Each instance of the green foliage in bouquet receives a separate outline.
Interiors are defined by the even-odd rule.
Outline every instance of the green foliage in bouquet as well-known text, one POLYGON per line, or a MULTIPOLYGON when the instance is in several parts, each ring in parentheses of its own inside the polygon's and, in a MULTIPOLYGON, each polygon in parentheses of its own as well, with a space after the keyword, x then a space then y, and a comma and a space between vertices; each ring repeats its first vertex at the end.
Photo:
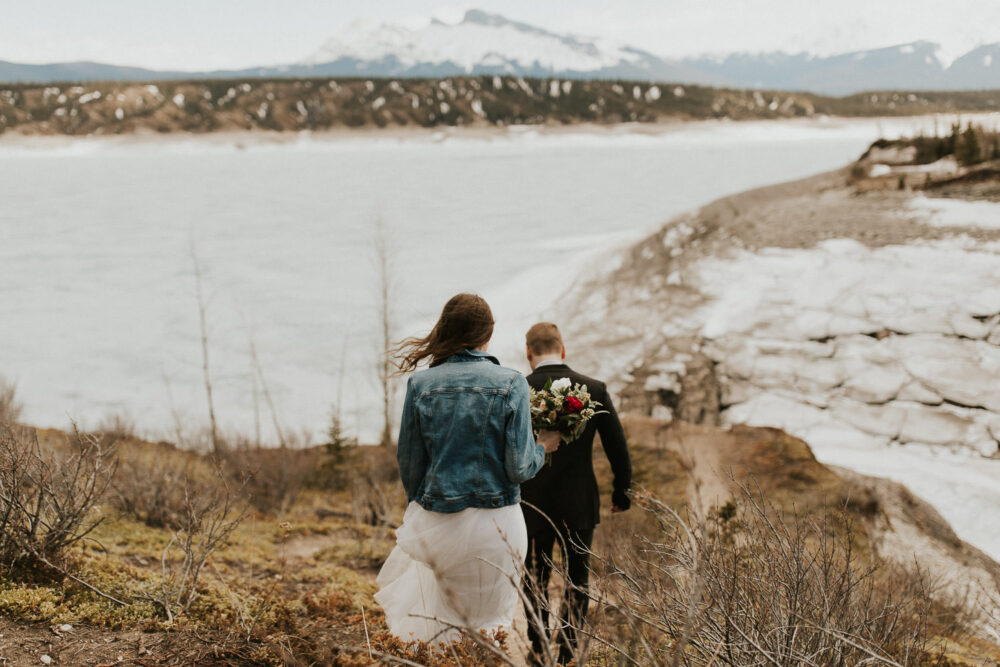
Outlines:
POLYGON ((550 379, 541 390, 530 389, 530 407, 533 427, 536 433, 542 430, 554 430, 559 431, 562 443, 568 443, 580 437, 586 427, 588 421, 598 414, 607 413, 599 409, 602 403, 592 400, 586 385, 572 384, 569 378, 561 378, 554 381, 550 379))

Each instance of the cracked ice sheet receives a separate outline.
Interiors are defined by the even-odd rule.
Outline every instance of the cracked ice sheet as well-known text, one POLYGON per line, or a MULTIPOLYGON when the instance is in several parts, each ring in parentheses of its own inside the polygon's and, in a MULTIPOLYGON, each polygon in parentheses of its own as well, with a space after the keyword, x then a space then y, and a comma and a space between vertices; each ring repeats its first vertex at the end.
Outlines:
MULTIPOLYGON (((698 263, 693 284, 712 298, 699 312, 703 334, 733 348, 732 340, 761 337, 797 343, 832 335, 843 336, 839 344, 851 344, 845 352, 882 347, 887 352, 914 352, 921 345, 932 345, 930 358, 926 349, 905 356, 941 384, 947 363, 928 368, 931 360, 966 357, 979 359, 976 387, 987 393, 989 385, 981 376, 999 374, 995 360, 998 350, 982 341, 954 340, 947 337, 976 327, 973 316, 1000 312, 1000 260, 998 244, 956 239, 871 249, 850 240, 829 241, 810 249, 767 249, 758 253, 742 252, 730 258, 708 258, 698 263), (855 335, 885 327, 916 335, 879 342, 855 335)), ((790 384, 785 391, 767 389, 726 411, 726 422, 779 427, 807 441, 821 461, 902 483, 935 507, 962 538, 1000 560, 1000 515, 990 510, 1000 504, 1000 461, 983 459, 971 448, 963 453, 946 446, 888 446, 889 438, 870 435, 824 410, 807 404, 790 384)), ((796 360, 786 358, 788 379, 795 378, 796 360)), ((940 388, 954 394, 960 387, 947 385, 940 388)), ((744 365, 754 366, 757 359, 744 359, 744 365)), ((739 353, 740 345, 728 352, 739 353)))
POLYGON ((919 328, 951 332, 953 316, 1000 311, 1000 259, 995 252, 977 252, 952 241, 870 249, 854 241, 841 239, 823 242, 813 249, 766 249, 758 253, 742 252, 730 259, 710 258, 699 262, 693 282, 705 293, 714 297, 701 313, 703 336, 714 339, 729 333, 753 332, 790 340, 819 339, 827 336, 872 332, 871 326, 891 328, 888 324, 919 312, 919 328), (857 317, 859 303, 866 309, 867 317, 857 317))
POLYGON ((960 538, 979 548, 996 560, 1000 560, 1000 514, 992 510, 1000 504, 1000 460, 982 459, 970 453, 953 451, 945 447, 921 446, 886 446, 886 439, 870 435, 838 420, 829 412, 777 395, 765 394, 728 409, 722 416, 726 424, 743 423, 754 426, 773 426, 781 428, 809 443, 819 461, 853 470, 863 474, 892 480, 903 484, 915 494, 932 505, 949 523, 960 538))

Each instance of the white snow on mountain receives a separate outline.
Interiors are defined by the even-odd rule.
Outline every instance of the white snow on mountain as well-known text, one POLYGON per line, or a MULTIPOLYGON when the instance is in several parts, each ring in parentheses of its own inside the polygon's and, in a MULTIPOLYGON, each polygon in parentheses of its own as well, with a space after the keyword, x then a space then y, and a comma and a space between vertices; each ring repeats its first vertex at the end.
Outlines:
MULTIPOLYGON (((516 76, 541 76, 637 78, 705 85, 803 90, 838 95, 878 89, 933 89, 948 90, 996 88, 1000 83, 989 64, 1000 46, 1000 29, 988 24, 959 32, 942 28, 928 41, 926 29, 879 22, 887 17, 877 13, 842 25, 836 22, 820 30, 813 17, 804 16, 802 34, 760 44, 767 50, 738 48, 749 44, 735 38, 724 49, 698 56, 676 51, 691 16, 681 15, 668 22, 659 45, 649 48, 650 41, 637 34, 629 38, 610 27, 599 38, 549 30, 474 9, 457 21, 432 20, 374 24, 355 23, 295 66, 333 75, 398 76, 443 76, 463 74, 504 73, 516 76)), ((698 42, 703 47, 720 42, 715 37, 698 42)))
POLYGON ((477 10, 469 10, 460 23, 451 24, 436 20, 418 28, 392 24, 368 25, 356 23, 304 60, 302 64, 319 64, 347 58, 369 61, 377 61, 394 56, 404 65, 452 63, 470 72, 477 66, 501 66, 510 61, 524 67, 538 66, 556 71, 564 70, 591 71, 640 60, 640 53, 609 41, 557 34, 477 10))

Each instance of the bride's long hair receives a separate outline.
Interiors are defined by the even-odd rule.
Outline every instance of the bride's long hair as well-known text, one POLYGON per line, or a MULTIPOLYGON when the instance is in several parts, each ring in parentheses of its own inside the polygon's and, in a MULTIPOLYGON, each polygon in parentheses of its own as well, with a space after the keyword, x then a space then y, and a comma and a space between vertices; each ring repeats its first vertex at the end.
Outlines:
POLYGON ((429 357, 431 367, 439 365, 452 355, 463 350, 480 348, 491 339, 494 326, 494 321, 491 309, 486 301, 478 295, 463 293, 454 296, 446 303, 436 324, 426 337, 410 337, 400 342, 393 352, 400 374, 415 370, 420 362, 429 357))

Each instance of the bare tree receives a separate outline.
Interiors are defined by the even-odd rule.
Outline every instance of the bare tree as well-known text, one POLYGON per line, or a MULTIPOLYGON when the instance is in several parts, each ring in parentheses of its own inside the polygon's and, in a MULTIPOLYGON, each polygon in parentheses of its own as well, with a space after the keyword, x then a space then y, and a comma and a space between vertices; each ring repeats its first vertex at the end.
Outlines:
MULTIPOLYGON (((252 397, 254 416, 254 434, 255 438, 254 443, 257 447, 261 446, 261 431, 259 385, 256 371, 253 367, 253 362, 251 358, 251 381, 252 397)), ((252 331, 249 335, 251 348, 254 348, 252 331)), ((252 358, 256 354, 251 354, 252 358)))
POLYGON ((161 375, 167 395, 170 410, 174 425, 174 435, 177 445, 184 448, 188 448, 189 443, 184 426, 184 421, 180 412, 177 408, 174 398, 170 381, 165 368, 161 364, 161 375))
POLYGON ((260 363, 252 330, 248 334, 249 350, 255 376, 254 385, 255 415, 257 434, 257 445, 260 446, 260 437, 259 414, 257 403, 258 382, 272 417, 272 421, 280 446, 286 448, 287 442, 280 425, 274 403, 260 363))
POLYGON ((229 486, 222 470, 217 470, 214 480, 198 482, 186 475, 180 482, 182 501, 174 520, 178 526, 161 554, 161 582, 155 597, 146 598, 160 605, 169 620, 187 611, 198 596, 198 580, 211 555, 226 544, 232 534, 248 514, 249 508, 229 486), (180 563, 167 564, 174 549, 180 552, 180 563))
POLYGON ((380 337, 380 347, 378 359, 379 380, 382 392, 383 414, 383 427, 380 442, 381 446, 389 446, 393 443, 392 428, 392 393, 394 382, 394 370, 391 357, 393 324, 392 307, 394 297, 393 272, 393 257, 392 248, 382 219, 377 219, 373 240, 375 266, 378 279, 376 285, 377 290, 378 322, 380 337))
POLYGON ((192 240, 190 250, 194 270, 197 300, 198 302, 203 375, 206 393, 210 424, 210 433, 213 452, 220 453, 221 447, 221 442, 219 437, 215 413, 211 377, 209 367, 209 350, 206 319, 205 304, 202 286, 202 276, 200 264, 197 256, 194 241, 192 240))

